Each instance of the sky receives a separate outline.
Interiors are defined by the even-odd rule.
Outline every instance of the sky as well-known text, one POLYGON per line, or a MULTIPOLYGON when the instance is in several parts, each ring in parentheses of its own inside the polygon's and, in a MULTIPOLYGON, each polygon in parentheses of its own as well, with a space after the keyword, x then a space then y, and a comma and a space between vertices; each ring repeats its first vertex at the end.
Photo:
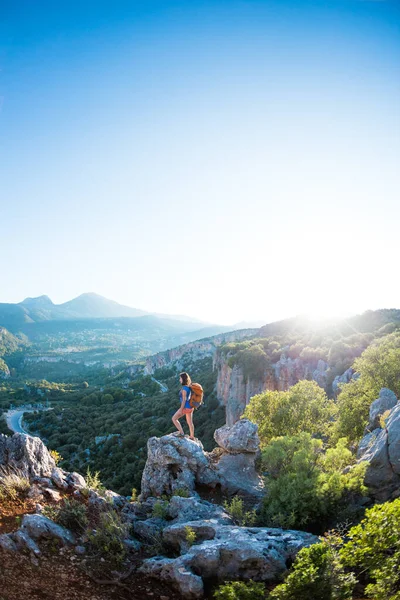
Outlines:
POLYGON ((396 0, 142 0, 71 0, 67 2, 0 0, 0 302, 17 302, 46 293, 57 305, 85 292, 94 292, 142 310, 187 315, 223 325, 262 319, 267 322, 304 313, 314 318, 358 313, 368 309, 400 307, 398 278, 400 205, 400 2, 396 0))

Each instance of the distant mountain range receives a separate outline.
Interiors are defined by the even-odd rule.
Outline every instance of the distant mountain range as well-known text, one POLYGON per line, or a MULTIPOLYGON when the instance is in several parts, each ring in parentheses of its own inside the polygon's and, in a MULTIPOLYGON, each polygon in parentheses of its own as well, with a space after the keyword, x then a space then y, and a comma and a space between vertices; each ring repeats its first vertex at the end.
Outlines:
MULTIPOLYGON (((79 296, 62 304, 54 304, 50 298, 46 295, 33 298, 29 297, 19 303, 0 303, 0 325, 15 332, 29 324, 50 321, 61 321, 66 320, 73 321, 83 319, 98 319, 121 318, 125 317, 134 318, 148 316, 194 324, 196 329, 222 327, 212 323, 206 322, 196 318, 183 315, 172 315, 151 312, 123 305, 95 293, 84 293, 79 296)), ((264 322, 250 323, 242 323, 222 328, 223 330, 244 328, 264 325, 264 322)))
POLYGON ((14 331, 29 323, 38 323, 43 321, 110 318, 128 317, 133 318, 144 316, 157 316, 161 318, 168 318, 178 321, 184 321, 198 324, 205 327, 211 325, 198 319, 180 315, 169 315, 153 313, 143 310, 125 306, 95 293, 85 293, 73 299, 61 304, 54 304, 50 298, 46 295, 33 298, 29 297, 19 303, 0 303, 0 325, 14 331))

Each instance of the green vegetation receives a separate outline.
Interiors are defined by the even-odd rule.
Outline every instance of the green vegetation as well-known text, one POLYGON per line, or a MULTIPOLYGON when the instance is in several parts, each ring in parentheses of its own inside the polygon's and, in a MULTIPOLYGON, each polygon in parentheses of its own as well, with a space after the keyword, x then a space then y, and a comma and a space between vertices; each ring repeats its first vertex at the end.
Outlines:
POLYGON ((258 425, 258 431, 262 444, 266 444, 275 437, 289 435, 294 435, 301 432, 308 432, 319 437, 327 434, 332 420, 336 412, 336 408, 334 402, 328 398, 325 392, 316 382, 303 380, 290 388, 287 392, 268 391, 252 397, 243 415, 258 425))
POLYGON ((341 517, 355 517, 350 508, 356 498, 365 493, 366 489, 363 485, 366 463, 355 465, 343 472, 345 468, 355 462, 345 439, 339 440, 336 446, 325 451, 321 440, 313 439, 309 433, 302 433, 297 435, 278 438, 272 441, 262 452, 262 467, 266 474, 266 485, 268 493, 264 500, 262 519, 265 524, 279 527, 304 529, 321 534, 334 521, 341 517))
POLYGON ((57 505, 48 505, 44 507, 43 514, 57 523, 77 533, 82 533, 88 525, 88 519, 86 506, 80 502, 72 498, 73 499, 63 499, 61 503, 57 505))
POLYGON ((365 591, 368 597, 377 600, 399 600, 400 596, 400 541, 399 537, 400 525, 400 498, 392 502, 376 505, 366 511, 366 516, 361 523, 350 530, 347 537, 348 541, 344 545, 340 552, 340 556, 344 565, 348 567, 355 567, 360 574, 367 575, 369 581, 365 591))
POLYGON ((185 539, 189 547, 191 546, 195 543, 196 539, 196 533, 193 528, 189 526, 185 526, 185 539))
POLYGON ((331 536, 324 541, 302 549, 298 553, 293 567, 285 582, 274 589, 268 597, 272 600, 297 600, 308 598, 315 600, 346 600, 352 598, 352 593, 356 580, 353 573, 347 573, 340 561, 338 547, 341 541, 339 537, 331 536))
POLYGON ((400 332, 395 332, 371 344, 354 363, 353 367, 360 377, 344 385, 338 397, 338 419, 335 425, 335 437, 347 436, 351 442, 356 442, 362 437, 364 429, 368 422, 370 404, 379 397, 379 392, 382 387, 388 387, 400 398, 400 379, 399 375, 400 367, 400 332))
POLYGON ((14 501, 25 497, 30 488, 30 484, 29 480, 22 472, 17 469, 10 469, 0 466, 0 500, 3 502, 14 501))
POLYGON ((124 539, 128 538, 129 532, 129 525, 121 520, 121 516, 111 508, 100 513, 95 529, 91 530, 87 533, 91 552, 102 557, 111 565, 120 568, 127 555, 127 549, 124 543, 124 539))
POLYGON ((233 581, 235 582, 228 582, 220 586, 214 593, 214 598, 218 600, 263 600, 267 598, 264 584, 251 581, 247 582, 233 581))
POLYGON ((250 527, 255 525, 257 518, 256 511, 253 509, 249 511, 245 511, 243 499, 237 496, 234 496, 231 501, 225 501, 223 505, 225 509, 231 516, 238 525, 243 526, 248 526, 250 527))

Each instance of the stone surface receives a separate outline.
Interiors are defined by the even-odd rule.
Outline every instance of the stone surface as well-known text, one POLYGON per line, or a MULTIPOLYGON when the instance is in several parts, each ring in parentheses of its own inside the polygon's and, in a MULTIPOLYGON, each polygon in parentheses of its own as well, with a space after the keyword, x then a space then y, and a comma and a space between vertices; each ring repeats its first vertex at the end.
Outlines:
POLYGON ((51 474, 51 479, 58 488, 64 490, 68 489, 68 484, 66 481, 66 477, 67 473, 61 469, 57 467, 53 467, 51 474))
MULTIPOLYGON (((400 495, 400 404, 397 403, 390 411, 386 421, 385 429, 375 428, 373 432, 367 433, 360 442, 357 454, 359 461, 368 461, 369 463, 366 473, 365 482, 369 489, 370 495, 376 500, 382 502, 392 499, 400 495)), ((373 419, 378 414, 376 400, 373 404, 374 408, 372 413, 373 419)), ((389 402, 393 402, 393 396, 385 392, 382 396, 387 398, 389 402)), ((384 408, 385 404, 381 403, 379 410, 389 410, 384 408)))
POLYGON ((238 453, 257 453, 259 450, 260 443, 258 435, 258 426, 247 419, 241 419, 230 427, 226 425, 218 429, 214 433, 214 438, 217 444, 224 450, 229 453, 237 454, 238 453))
POLYGON ((13 540, 9 534, 0 534, 0 548, 1 548, 9 552, 17 552, 18 549, 16 544, 13 540))
POLYGON ((351 367, 345 371, 342 375, 337 375, 334 379, 332 383, 332 390, 335 397, 339 394, 341 384, 349 383, 351 379, 352 379, 354 374, 354 371, 351 367))
MULTIPOLYGON (((263 492, 263 482, 256 472, 255 465, 256 453, 247 451, 233 454, 222 449, 205 454, 201 442, 179 437, 171 434, 159 438, 153 437, 148 440, 148 457, 142 477, 141 497, 142 501, 151 496, 161 496, 166 493, 169 497, 180 488, 186 490, 190 495, 195 496, 200 486, 213 489, 218 486, 222 493, 229 495, 239 493, 250 501, 257 502, 263 492)), ((258 438, 256 426, 246 420, 243 425, 237 424, 232 430, 234 434, 230 437, 230 428, 224 429, 220 438, 226 444, 233 448, 251 448, 256 450, 258 438), (248 444, 244 435, 245 431, 249 434, 250 440, 248 444)))
POLYGON ((48 477, 55 466, 54 460, 40 438, 31 436, 24 434, 16 433, 12 436, 6 436, 0 433, 0 465, 9 466, 19 470, 31 479, 34 477, 48 477))
POLYGON ((86 482, 83 476, 76 472, 70 472, 66 477, 66 481, 69 487, 73 489, 79 489, 86 488, 86 482))
POLYGON ((207 519, 213 519, 222 524, 231 524, 233 523, 232 519, 220 505, 212 503, 192 497, 186 498, 175 496, 170 499, 168 510, 168 516, 172 521, 173 523, 207 519))
POLYGON ((369 422, 366 433, 372 431, 380 426, 380 416, 384 414, 387 410, 391 410, 397 403, 397 399, 395 394, 390 390, 386 388, 381 388, 379 396, 370 406, 369 418, 369 422))
POLYGON ((217 352, 214 358, 213 365, 218 372, 216 388, 218 400, 226 407, 226 424, 231 426, 240 419, 251 397, 267 390, 285 391, 303 379, 314 379, 322 388, 327 386, 328 364, 321 360, 317 363, 299 358, 292 359, 283 352, 280 358, 276 363, 266 370, 262 377, 257 380, 245 377, 242 369, 237 365, 229 366, 229 355, 217 352))
POLYGON ((184 553, 176 559, 153 559, 145 560, 140 570, 151 576, 174 583, 178 591, 186 598, 202 598, 204 592, 203 579, 212 579, 220 581, 235 579, 266 581, 278 579, 286 570, 288 561, 292 561, 300 549, 318 541, 317 537, 304 532, 288 531, 272 528, 250 528, 221 525, 211 519, 171 525, 163 530, 163 541, 175 551, 179 550, 184 553), (196 534, 196 542, 188 549, 186 539, 186 526, 192 527, 196 534))
POLYGON ((44 516, 39 514, 24 514, 20 530, 29 536, 33 540, 48 539, 57 538, 63 545, 74 544, 75 542, 75 537, 73 533, 67 529, 55 523, 51 520, 44 516))

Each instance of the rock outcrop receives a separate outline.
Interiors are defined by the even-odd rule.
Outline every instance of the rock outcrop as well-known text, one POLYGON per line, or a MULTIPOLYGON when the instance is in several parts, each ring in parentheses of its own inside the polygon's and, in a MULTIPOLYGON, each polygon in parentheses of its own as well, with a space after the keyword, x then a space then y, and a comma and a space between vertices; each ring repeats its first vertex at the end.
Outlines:
POLYGON ((144 367, 135 364, 125 369, 130 375, 135 376, 141 373, 153 375, 156 369, 166 367, 173 367, 179 370, 186 369, 188 362, 194 362, 201 359, 214 356, 218 347, 222 344, 241 340, 245 338, 257 335, 258 329, 243 329, 219 334, 178 346, 168 350, 157 353, 147 358, 144 367))
POLYGON ((181 488, 192 494, 196 494, 200 486, 212 489, 218 488, 222 493, 230 496, 238 493, 254 504, 263 494, 263 482, 256 472, 255 465, 259 444, 256 425, 244 418, 232 427, 225 426, 215 432, 214 437, 220 447, 209 453, 205 452, 200 441, 178 436, 174 433, 160 438, 153 437, 148 440, 148 457, 142 477, 141 496, 144 500, 150 496, 171 495, 181 488))
POLYGON ((37 437, 32 437, 25 434, 16 433, 10 437, 0 433, 0 465, 9 467, 20 470, 23 474, 29 478, 36 477, 49 477, 56 465, 54 460, 41 440, 37 437))
POLYGON ((378 399, 373 402, 370 409, 370 420, 366 434, 360 441, 357 454, 360 461, 369 461, 364 482, 368 486, 370 495, 377 501, 383 502, 400 496, 400 406, 393 392, 383 387, 378 399), (380 417, 386 414, 383 425, 380 428, 380 417))
POLYGON ((303 379, 313 379, 322 387, 326 389, 327 383, 328 364, 322 360, 316 362, 309 362, 300 358, 292 359, 284 355, 274 364, 269 367, 261 378, 256 380, 245 378, 242 369, 237 364, 232 367, 228 364, 229 356, 219 352, 215 355, 213 366, 218 372, 216 388, 218 400, 225 406, 226 414, 226 423, 230 426, 239 420, 252 396, 259 394, 267 390, 285 391, 303 379))
POLYGON ((182 554, 177 558, 157 557, 145 560, 139 571, 143 573, 173 583, 184 597, 188 599, 202 598, 204 593, 204 580, 217 580, 221 581, 238 578, 247 580, 266 581, 277 580, 287 569, 289 564, 300 549, 318 541, 317 537, 307 533, 270 528, 240 527, 229 525, 221 525, 212 520, 199 520, 167 526, 162 532, 164 543, 172 549, 182 554), (188 526, 194 532, 196 541, 189 549, 186 539, 188 526))

